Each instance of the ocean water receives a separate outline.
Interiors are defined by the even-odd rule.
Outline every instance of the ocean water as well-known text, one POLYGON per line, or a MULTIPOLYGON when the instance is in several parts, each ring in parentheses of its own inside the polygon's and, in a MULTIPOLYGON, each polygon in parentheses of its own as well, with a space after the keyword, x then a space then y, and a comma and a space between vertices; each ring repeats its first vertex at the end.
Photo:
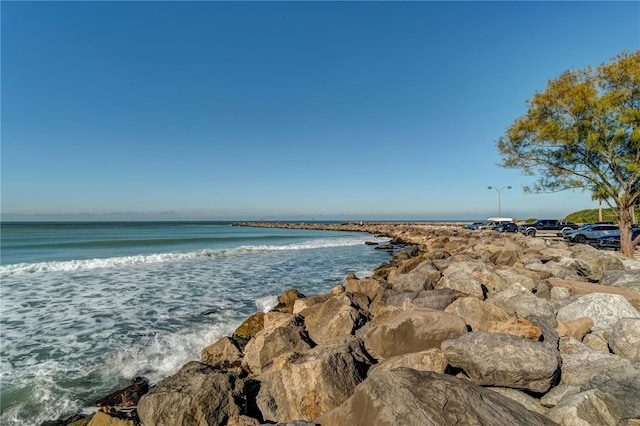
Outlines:
POLYGON ((277 294, 293 287, 307 295, 326 292, 352 271, 359 277, 368 276, 389 255, 364 244, 368 240, 385 241, 368 234, 321 231, 234 227, 222 222, 113 223, 1 223, 0 290, 0 425, 38 425, 45 421, 70 416, 80 411, 90 413, 96 400, 123 386, 136 376, 144 376, 155 382, 175 372, 187 361, 197 359, 202 348, 231 333, 248 316, 258 311, 266 311, 275 305, 277 294))

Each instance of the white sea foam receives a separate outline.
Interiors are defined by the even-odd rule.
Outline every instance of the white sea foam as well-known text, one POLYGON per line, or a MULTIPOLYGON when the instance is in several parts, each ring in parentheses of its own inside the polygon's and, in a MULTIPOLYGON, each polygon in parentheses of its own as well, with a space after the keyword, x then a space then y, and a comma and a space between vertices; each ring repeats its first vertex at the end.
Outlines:
POLYGON ((255 303, 260 312, 268 312, 276 306, 278 302, 277 300, 277 296, 271 295, 263 297, 257 299, 255 303))
POLYGON ((360 235, 309 241, 281 246, 246 246, 216 250, 36 264, 21 268, 2 266, 2 295, 0 299, 2 344, 0 357, 3 388, 3 409, 0 425, 38 425, 44 421, 71 415, 135 376, 143 375, 155 382, 175 372, 186 362, 198 359, 202 348, 229 334, 249 315, 257 310, 268 311, 276 304, 278 294, 291 287, 309 295, 327 291, 353 269, 360 276, 378 263, 385 254, 366 248, 362 242, 373 237, 360 235))
POLYGON ((6 276, 27 273, 76 271, 118 267, 150 263, 159 263, 195 259, 205 257, 214 258, 228 256, 250 254, 259 252, 301 250, 310 250, 324 248, 351 246, 362 244, 365 238, 351 237, 343 238, 314 240, 284 245, 258 245, 242 246, 230 249, 203 250, 184 253, 178 253, 174 252, 106 258, 100 258, 77 260, 30 263, 22 263, 0 266, 0 276, 6 276))

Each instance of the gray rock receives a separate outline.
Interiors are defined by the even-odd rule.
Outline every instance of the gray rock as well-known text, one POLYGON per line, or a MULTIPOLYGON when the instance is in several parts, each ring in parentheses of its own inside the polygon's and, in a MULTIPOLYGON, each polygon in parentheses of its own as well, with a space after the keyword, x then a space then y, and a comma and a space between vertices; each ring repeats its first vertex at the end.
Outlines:
POLYGON ((494 291, 502 291, 514 284, 518 284, 530 291, 535 288, 535 281, 529 276, 522 272, 520 272, 513 268, 505 268, 503 269, 496 269, 489 279, 489 287, 494 291))
POLYGON ((560 354, 551 346, 524 338, 504 334, 484 333, 473 332, 457 338, 444 341, 441 346, 444 355, 450 365, 462 369, 478 385, 507 387, 541 393, 547 392, 557 381, 560 370, 560 354))
POLYGON ((609 334, 608 343, 613 353, 635 362, 640 360, 640 318, 623 318, 616 323, 609 334))
POLYGON ((425 260, 416 267, 407 273, 397 273, 397 271, 393 271, 389 274, 388 281, 394 290, 399 291, 409 290, 410 291, 417 291, 433 289, 435 284, 440 280, 442 275, 440 271, 431 260, 425 260))
POLYGON ((579 276, 574 268, 566 266, 558 262, 550 261, 549 262, 540 264, 536 263, 530 263, 525 266, 528 270, 529 269, 536 271, 547 272, 551 274, 552 276, 564 279, 568 279, 580 281, 585 281, 584 278, 579 276))
POLYGON ((556 351, 559 350, 559 344, 560 338, 558 334, 552 326, 544 319, 533 315, 525 317, 530 321, 541 329, 543 334, 541 341, 544 344, 549 346, 556 351))
POLYGON ((571 295, 569 289, 562 287, 552 287, 550 291, 550 295, 551 299, 556 300, 561 300, 568 299, 571 295))
POLYGON ((373 366, 370 371, 371 372, 380 369, 387 371, 402 368, 411 368, 420 371, 429 371, 441 374, 444 374, 447 365, 447 361, 439 348, 433 348, 425 351, 410 353, 393 357, 373 366))
POLYGON ((640 318, 640 312, 628 302, 626 298, 620 295, 600 293, 592 293, 580 297, 568 305, 558 310, 557 321, 568 322, 586 316, 591 318, 594 322, 593 331, 604 330, 610 329, 616 322, 622 318, 640 318))
POLYGON ((348 341, 319 346, 304 353, 288 356, 284 355, 274 362, 275 367, 258 378, 261 383, 256 401, 265 421, 286 422, 300 419, 307 421, 311 421, 325 412, 338 406, 347 400, 353 392, 357 384, 363 380, 373 362, 364 349, 360 339, 352 339, 348 341))
POLYGON ((551 408, 557 405, 559 401, 568 396, 574 395, 580 392, 581 390, 580 386, 576 386, 561 384, 560 385, 553 387, 548 393, 541 397, 540 404, 546 407, 551 408))
POLYGON ((634 269, 632 270, 623 270, 605 271, 601 280, 600 279, 600 284, 610 286, 627 288, 635 292, 640 298, 640 269, 634 269))
POLYGON ((450 268, 445 271, 444 275, 434 288, 443 289, 447 288, 453 290, 453 291, 457 297, 474 297, 484 301, 485 295, 483 282, 471 272, 463 271, 456 271, 452 273, 449 272, 450 268))
POLYGON ((561 383, 577 386, 584 386, 595 376, 606 371, 615 369, 622 366, 630 365, 629 361, 616 355, 600 352, 593 349, 579 342, 575 339, 571 337, 566 337, 561 339, 560 344, 560 350, 562 358, 562 372, 561 383))
POLYGON ((485 389, 465 380, 429 372, 421 372, 411 369, 400 369, 391 371, 380 371, 372 372, 367 379, 356 388, 354 393, 343 405, 314 420, 324 426, 362 426, 433 425, 520 425, 524 426, 553 425, 554 423, 542 415, 529 411, 520 404, 495 392, 485 389))
POLYGON ((550 324, 555 326, 555 322, 556 312, 552 305, 546 300, 535 296, 519 284, 514 284, 502 292, 496 293, 486 301, 503 309, 510 314, 519 318, 525 318, 531 315, 543 318, 550 324))
POLYGON ((425 290, 416 292, 410 291, 404 291, 400 292, 394 291, 387 291, 386 306, 396 306, 405 310, 413 308, 424 308, 438 310, 443 310, 457 299, 452 289, 438 289, 436 290, 425 290))
POLYGON ((603 392, 614 396, 620 404, 623 418, 640 418, 640 363, 634 363, 603 372, 591 378, 586 387, 588 389, 598 389, 603 392))
POLYGON ((419 252, 419 246, 410 246, 403 249, 391 256, 391 262, 401 262, 410 259, 410 258, 418 256, 419 252))
POLYGON ((595 249, 593 251, 587 250, 583 251, 575 256, 575 258, 580 274, 585 276, 591 280, 600 280, 606 271, 617 270, 624 270, 624 266, 620 259, 611 255, 612 254, 595 249))
POLYGON ((487 388, 513 400, 519 403, 527 409, 527 410, 544 415, 546 415, 548 411, 548 408, 542 405, 539 400, 523 392, 514 389, 498 387, 489 387, 487 388))
POLYGON ((597 390, 590 390, 563 398, 555 407, 548 412, 548 417, 562 426, 616 426, 622 418, 620 407, 617 400, 612 396, 597 390))
POLYGON ((418 352, 432 348, 438 348, 443 341, 467 333, 466 323, 458 316, 440 311, 425 309, 414 309, 401 313, 387 321, 364 330, 361 336, 364 341, 368 351, 380 359, 385 359, 411 352, 418 352))
POLYGON ((503 309, 499 307, 473 297, 463 297, 456 300, 445 308, 445 312, 451 313, 463 318, 473 331, 487 331, 491 323, 495 321, 505 321, 510 318, 509 314, 503 309))
POLYGON ((183 366, 175 375, 161 381, 140 399, 137 408, 138 415, 145 426, 173 425, 196 426, 207 424, 225 424, 230 416, 239 416, 244 409, 244 382, 240 379, 233 375, 223 373, 211 366, 193 361, 183 366))

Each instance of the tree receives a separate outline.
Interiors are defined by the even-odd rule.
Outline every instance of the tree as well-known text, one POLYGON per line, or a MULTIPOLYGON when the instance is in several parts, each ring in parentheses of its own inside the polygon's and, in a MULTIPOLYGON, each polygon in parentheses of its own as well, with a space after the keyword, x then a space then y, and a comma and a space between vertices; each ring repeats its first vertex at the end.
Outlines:
POLYGON ((520 169, 527 175, 537 176, 537 181, 530 187, 523 188, 527 192, 554 192, 576 188, 588 191, 595 196, 618 210, 622 253, 630 257, 640 241, 640 236, 632 241, 631 218, 632 211, 640 196, 640 51, 621 53, 609 63, 602 64, 595 68, 589 67, 582 70, 570 70, 563 73, 555 80, 550 80, 543 92, 534 94, 533 99, 526 102, 528 111, 507 128, 505 133, 496 143, 502 158, 501 167, 520 169))

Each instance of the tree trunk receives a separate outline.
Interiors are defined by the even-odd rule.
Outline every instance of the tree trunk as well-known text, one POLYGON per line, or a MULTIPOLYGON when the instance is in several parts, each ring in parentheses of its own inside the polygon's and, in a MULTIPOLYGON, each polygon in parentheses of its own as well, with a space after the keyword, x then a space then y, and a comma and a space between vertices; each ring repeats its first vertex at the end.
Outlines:
POLYGON ((620 239, 620 249, 621 253, 628 257, 633 257, 635 248, 640 241, 640 235, 632 242, 632 205, 628 205, 624 204, 618 205, 619 217, 620 239))
POLYGON ((603 221, 602 208, 602 199, 598 199, 599 203, 598 213, 599 221, 601 222, 603 221))

